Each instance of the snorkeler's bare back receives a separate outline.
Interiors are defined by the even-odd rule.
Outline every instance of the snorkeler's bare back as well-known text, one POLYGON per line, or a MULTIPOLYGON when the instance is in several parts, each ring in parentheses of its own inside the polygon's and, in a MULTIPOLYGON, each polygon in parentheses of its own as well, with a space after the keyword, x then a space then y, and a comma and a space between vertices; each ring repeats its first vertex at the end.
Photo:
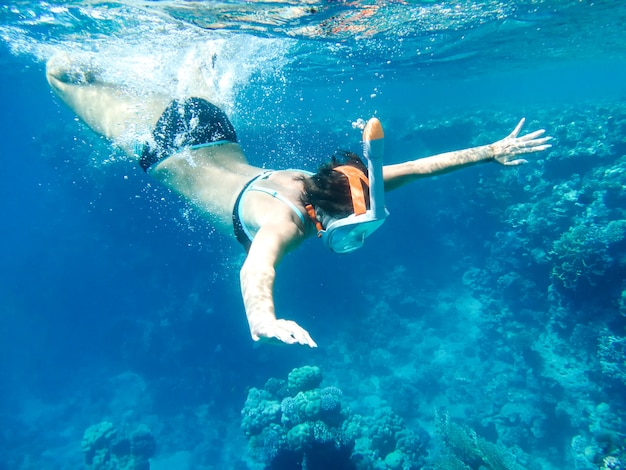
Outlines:
POLYGON ((264 171, 262 169, 249 165, 239 145, 235 143, 224 143, 193 150, 185 149, 163 160, 149 170, 149 175, 183 196, 203 211, 217 228, 227 232, 232 232, 232 214, 237 197, 248 181, 264 171))
MULTIPOLYGON (((191 201, 205 213, 216 227, 228 233, 233 231, 232 216, 238 197, 248 182, 267 170, 249 164, 237 143, 225 143, 196 150, 184 150, 162 161, 150 170, 150 175, 191 201)), ((240 212, 243 223, 248 227, 253 235, 260 227, 269 223, 280 223, 286 225, 296 225, 293 232, 298 232, 304 237, 307 229, 295 212, 282 201, 266 192, 251 190, 240 201, 240 212)), ((295 205, 303 214, 307 213, 300 200, 302 189, 302 182, 294 178, 302 174, 296 171, 279 171, 264 179, 255 183, 255 187, 259 186, 271 191, 275 191, 295 205)))

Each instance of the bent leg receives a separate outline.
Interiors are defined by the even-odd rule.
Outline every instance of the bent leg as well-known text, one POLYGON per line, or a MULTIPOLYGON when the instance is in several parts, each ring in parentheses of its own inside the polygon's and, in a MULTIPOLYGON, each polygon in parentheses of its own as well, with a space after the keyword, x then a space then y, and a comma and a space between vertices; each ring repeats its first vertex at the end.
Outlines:
POLYGON ((46 74, 48 82, 56 94, 94 131, 112 140, 131 156, 133 155, 133 142, 137 136, 152 129, 169 102, 170 98, 162 95, 134 96, 118 86, 99 82, 97 78, 97 71, 92 69, 88 64, 75 64, 68 55, 58 55, 50 59, 46 65, 46 74))

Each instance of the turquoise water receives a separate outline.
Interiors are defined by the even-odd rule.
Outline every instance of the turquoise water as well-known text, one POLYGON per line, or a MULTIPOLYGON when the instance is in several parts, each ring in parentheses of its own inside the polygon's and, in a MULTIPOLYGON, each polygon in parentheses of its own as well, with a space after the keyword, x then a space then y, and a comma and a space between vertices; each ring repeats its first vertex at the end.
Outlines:
POLYGON ((156 443, 151 469, 296 468, 480 468, 585 469, 626 467, 626 51, 626 6, 620 2, 552 1, 504 2, 68 2, 64 4, 17 2, 0 7, 0 92, 3 98, 0 275, 0 469, 82 469, 88 456, 80 444, 90 426, 109 421, 118 435, 104 433, 92 469, 129 468, 138 457, 123 446, 127 435, 136 446, 139 425, 146 426, 156 443), (392 163, 492 142, 507 135, 525 115, 527 131, 543 128, 554 137, 553 148, 517 168, 483 165, 417 183, 388 195, 389 220, 360 251, 348 256, 332 255, 313 239, 281 263, 275 293, 278 313, 307 327, 320 348, 258 346, 250 340, 238 286, 242 248, 207 224, 193 208, 147 177, 136 164, 84 126, 49 90, 44 75, 45 60, 61 51, 93 62, 108 80, 140 94, 158 91, 184 95, 198 63, 206 84, 217 90, 251 162, 271 168, 314 168, 337 148, 359 150, 358 120, 378 115, 386 130, 386 162, 392 163), (341 411, 298 416, 302 440, 295 439, 292 400, 337 396, 330 387, 341 389, 341 411), (302 389, 276 386, 294 367, 319 366, 324 381, 302 389))

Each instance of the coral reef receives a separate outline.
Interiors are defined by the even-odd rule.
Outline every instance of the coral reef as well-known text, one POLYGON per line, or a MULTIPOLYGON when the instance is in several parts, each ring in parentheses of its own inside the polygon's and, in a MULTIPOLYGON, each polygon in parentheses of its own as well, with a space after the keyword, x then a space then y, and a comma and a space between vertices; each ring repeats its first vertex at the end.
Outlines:
POLYGON ((85 462, 90 470, 150 470, 149 460, 154 454, 156 450, 156 440, 147 427, 141 425, 133 432, 129 434, 120 432, 111 422, 102 422, 86 429, 81 443, 81 447, 85 457, 85 462))
POLYGON ((424 456, 425 439, 407 428, 403 420, 388 408, 381 410, 373 416, 367 417, 355 414, 342 404, 343 392, 336 386, 320 387, 322 376, 318 366, 304 366, 291 370, 286 381, 271 378, 263 389, 251 388, 242 412, 241 427, 248 440, 250 453, 253 459, 271 468, 346 469, 364 470, 371 469, 417 469, 424 456))
POLYGON ((270 378, 263 389, 250 388, 242 413, 241 427, 248 439, 251 453, 255 460, 267 464, 272 468, 294 468, 306 461, 310 467, 331 459, 348 469, 350 454, 354 444, 352 437, 342 429, 345 416, 341 403, 342 392, 337 387, 318 388, 323 378, 318 367, 305 366, 291 371, 286 382, 270 378))
POLYGON ((602 372, 610 377, 615 379, 626 386, 626 337, 611 335, 608 330, 604 330, 602 335, 599 337, 598 356, 602 372))
POLYGON ((623 468, 626 461, 626 441, 623 431, 624 421, 611 412, 610 405, 606 403, 600 403, 594 406, 589 406, 584 410, 588 423, 588 430, 573 437, 571 443, 571 448, 574 455, 577 469, 614 469, 623 468))
POLYGON ((520 451, 515 452, 500 445, 494 444, 481 437, 473 430, 450 421, 448 416, 439 416, 436 423, 439 436, 443 444, 443 449, 434 458, 434 468, 445 470, 483 468, 491 470, 524 470, 535 466, 529 457, 520 451))

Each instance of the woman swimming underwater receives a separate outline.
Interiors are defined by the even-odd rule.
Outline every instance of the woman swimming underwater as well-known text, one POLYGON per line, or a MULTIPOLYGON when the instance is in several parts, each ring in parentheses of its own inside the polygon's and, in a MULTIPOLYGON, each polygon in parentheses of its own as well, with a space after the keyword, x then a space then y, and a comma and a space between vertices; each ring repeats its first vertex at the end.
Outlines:
POLYGON ((542 129, 519 137, 524 118, 507 137, 491 144, 390 165, 382 165, 383 129, 377 119, 370 120, 364 131, 364 161, 353 153, 345 152, 335 155, 315 173, 295 169, 269 170, 250 165, 242 151, 234 128, 226 115, 211 96, 190 96, 180 100, 161 95, 139 96, 117 86, 99 81, 96 71, 78 68, 70 56, 49 59, 46 70, 48 81, 54 91, 90 128, 111 140, 135 158, 148 175, 185 197, 211 218, 213 224, 234 236, 246 249, 247 255, 240 272, 241 293, 253 340, 277 340, 285 343, 317 346, 307 331, 294 321, 276 318, 273 291, 277 265, 285 254, 295 249, 308 237, 319 236, 328 248, 338 253, 356 250, 385 221, 384 193, 425 177, 438 175, 480 163, 494 162, 504 165, 516 165, 526 162, 518 156, 550 148, 549 139, 542 129))

